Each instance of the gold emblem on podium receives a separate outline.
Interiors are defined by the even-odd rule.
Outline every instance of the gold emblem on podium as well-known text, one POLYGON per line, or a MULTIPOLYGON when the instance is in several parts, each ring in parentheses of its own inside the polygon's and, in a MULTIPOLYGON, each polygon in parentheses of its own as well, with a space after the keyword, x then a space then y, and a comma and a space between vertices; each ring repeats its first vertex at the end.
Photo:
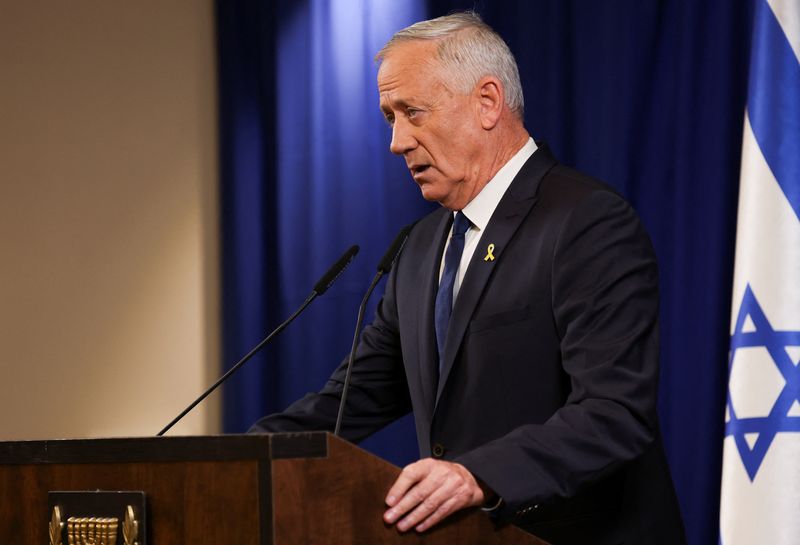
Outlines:
POLYGON ((69 517, 67 520, 67 533, 69 545, 112 545, 116 544, 118 521, 117 517, 69 517))
MULTIPOLYGON (((116 545, 119 526, 119 517, 79 517, 71 516, 66 520, 67 538, 68 545, 116 545)), ((122 528, 123 545, 138 545, 139 529, 139 522, 136 518, 133 507, 129 505, 126 508, 122 528)), ((62 545, 62 533, 65 525, 62 521, 62 514, 60 506, 53 507, 49 529, 50 545, 62 545)))
POLYGON ((61 511, 58 505, 53 508, 51 520, 49 526, 50 545, 62 545, 62 533, 64 525, 61 518, 61 511))
POLYGON ((123 533, 124 545, 138 545, 136 540, 138 536, 139 524, 134 515, 134 511, 132 506, 128 505, 126 509, 125 519, 123 523, 123 533))

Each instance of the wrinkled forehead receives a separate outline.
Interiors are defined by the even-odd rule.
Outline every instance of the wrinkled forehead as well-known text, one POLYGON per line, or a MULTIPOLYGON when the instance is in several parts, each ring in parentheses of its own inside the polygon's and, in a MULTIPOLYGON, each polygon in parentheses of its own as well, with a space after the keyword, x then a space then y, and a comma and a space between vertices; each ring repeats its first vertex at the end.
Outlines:
POLYGON ((410 107, 428 109, 444 103, 455 95, 441 76, 441 71, 438 67, 432 68, 428 65, 423 64, 418 69, 414 69, 417 65, 412 65, 414 68, 393 70, 388 66, 385 73, 378 78, 379 106, 382 111, 404 110, 410 107))

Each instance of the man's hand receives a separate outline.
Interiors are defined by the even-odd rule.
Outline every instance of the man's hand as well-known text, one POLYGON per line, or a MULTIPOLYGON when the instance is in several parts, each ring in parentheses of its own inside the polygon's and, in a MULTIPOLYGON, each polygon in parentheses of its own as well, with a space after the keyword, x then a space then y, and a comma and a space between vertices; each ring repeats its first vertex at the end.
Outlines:
POLYGON ((473 475, 461 464, 427 458, 405 467, 389 491, 385 501, 390 508, 384 513, 384 520, 390 524, 397 522, 397 528, 401 531, 406 531, 413 527, 419 532, 425 531, 455 511, 468 507, 481 505, 484 500, 484 493, 473 475))

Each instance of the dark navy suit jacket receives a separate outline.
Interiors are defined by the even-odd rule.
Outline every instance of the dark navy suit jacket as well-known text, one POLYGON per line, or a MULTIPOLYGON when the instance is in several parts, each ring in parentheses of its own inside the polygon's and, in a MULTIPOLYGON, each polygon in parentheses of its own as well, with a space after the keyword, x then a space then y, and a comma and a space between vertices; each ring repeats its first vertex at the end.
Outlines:
MULTIPOLYGON (((658 273, 653 248, 634 211, 616 192, 599 182, 558 164, 543 144, 522 167, 496 209, 471 260, 454 306, 440 375, 433 318, 441 257, 453 214, 442 208, 417 222, 390 276, 374 322, 364 330, 355 363, 342 435, 356 442, 413 409, 421 454, 460 462, 505 500, 496 519, 516 524, 557 545, 653 544, 679 545, 685 542, 681 520, 661 442, 656 413, 658 370, 658 273), (489 243, 494 245, 493 259, 487 257, 489 243)), ((321 392, 308 395, 281 413, 260 419, 250 431, 285 431, 303 429, 333 429, 344 373, 341 365, 321 392)))

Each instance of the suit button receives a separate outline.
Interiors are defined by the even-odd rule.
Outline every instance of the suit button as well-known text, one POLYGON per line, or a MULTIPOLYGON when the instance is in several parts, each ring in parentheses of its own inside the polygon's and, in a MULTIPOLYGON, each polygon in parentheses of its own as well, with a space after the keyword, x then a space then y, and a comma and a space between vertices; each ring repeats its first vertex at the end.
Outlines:
POLYGON ((444 454, 445 450, 444 446, 439 443, 437 443, 433 446, 432 450, 432 454, 434 458, 441 458, 444 454))

